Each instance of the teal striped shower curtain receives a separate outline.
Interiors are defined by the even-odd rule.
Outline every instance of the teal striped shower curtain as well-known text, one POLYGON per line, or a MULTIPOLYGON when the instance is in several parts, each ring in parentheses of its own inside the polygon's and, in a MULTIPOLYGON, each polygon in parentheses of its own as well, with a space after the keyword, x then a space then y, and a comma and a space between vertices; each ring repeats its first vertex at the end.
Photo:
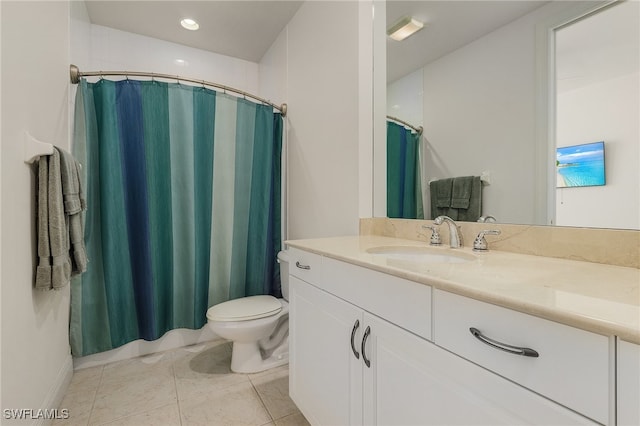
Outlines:
POLYGON ((280 280, 275 258, 282 244, 280 235, 282 116, 266 106, 200 87, 151 81, 99 81, 93 84, 82 79, 76 95, 74 142, 74 155, 83 164, 82 177, 87 200, 85 242, 90 263, 87 272, 72 283, 70 335, 73 356, 82 356, 111 349, 138 339, 153 340, 176 328, 198 329, 206 323, 206 309, 214 304, 247 295, 270 294, 280 297, 280 280))
POLYGON ((392 218, 424 219, 421 179, 420 150, 420 135, 394 122, 387 121, 387 217, 392 218))

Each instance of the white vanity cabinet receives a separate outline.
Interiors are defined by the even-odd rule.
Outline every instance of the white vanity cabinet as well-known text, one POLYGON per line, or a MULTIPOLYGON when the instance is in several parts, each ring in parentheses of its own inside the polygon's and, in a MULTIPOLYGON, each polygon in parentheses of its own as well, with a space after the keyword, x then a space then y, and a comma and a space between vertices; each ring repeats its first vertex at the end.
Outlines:
MULTIPOLYGON (((360 309, 338 298, 316 288, 294 276, 290 276, 290 319, 289 323, 290 343, 290 369, 289 382, 290 396, 309 421, 315 425, 353 425, 362 424, 362 361, 354 357, 350 343, 351 332, 357 322, 362 323, 362 313, 360 309)), ((354 341, 360 342, 362 338, 361 328, 357 328, 354 341)), ((356 350, 361 351, 358 343, 356 350)))
POLYGON ((431 287, 328 258, 294 250, 290 270, 290 395, 312 425, 411 425, 474 424, 497 425, 530 424, 594 424, 590 420, 431 343, 431 287))
POLYGON ((620 426, 635 426, 640 425, 640 345, 635 344, 620 340, 619 339, 617 351, 617 424, 620 426))

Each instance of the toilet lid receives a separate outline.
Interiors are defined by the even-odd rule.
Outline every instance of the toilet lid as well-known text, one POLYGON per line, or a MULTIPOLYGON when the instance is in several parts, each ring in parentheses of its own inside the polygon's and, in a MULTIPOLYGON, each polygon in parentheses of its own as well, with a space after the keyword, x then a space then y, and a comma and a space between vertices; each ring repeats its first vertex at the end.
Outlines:
POLYGON ((215 321, 241 321, 262 318, 274 315, 278 313, 282 310, 282 304, 275 297, 268 295, 261 295, 257 296, 250 296, 228 301, 215 305, 207 310, 207 319, 215 321))

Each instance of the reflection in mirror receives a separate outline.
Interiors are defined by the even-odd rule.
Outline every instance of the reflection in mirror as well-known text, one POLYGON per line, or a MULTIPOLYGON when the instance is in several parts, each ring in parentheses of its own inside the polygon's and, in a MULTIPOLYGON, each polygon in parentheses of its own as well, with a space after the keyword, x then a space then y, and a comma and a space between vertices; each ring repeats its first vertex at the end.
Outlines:
POLYGON ((422 131, 422 127, 416 127, 405 121, 388 115, 386 136, 387 144, 387 217, 392 218, 417 219, 424 219, 421 180, 421 151, 420 143, 422 131))
POLYGON ((638 121, 640 100, 639 75, 640 51, 640 6, 638 2, 621 2, 613 5, 556 30, 556 140, 558 160, 555 208, 556 225, 611 227, 630 229, 640 229, 639 191, 640 139, 638 121))
MULTIPOLYGON (((547 141, 556 139, 539 128, 540 90, 537 56, 541 41, 535 39, 539 25, 576 9, 579 2, 582 10, 593 9, 602 2, 477 1, 387 1, 387 23, 394 23, 404 16, 411 16, 426 23, 421 31, 402 42, 387 40, 387 114, 400 118, 416 126, 423 126, 421 172, 425 218, 431 218, 431 193, 428 182, 457 177, 491 175, 490 185, 482 185, 481 216, 491 215, 502 223, 531 224, 551 224, 558 223, 567 226, 617 227, 639 229, 638 224, 621 223, 613 211, 628 208, 638 217, 638 164, 630 175, 616 177, 616 181, 635 182, 635 190, 627 190, 626 197, 606 200, 609 211, 602 221, 582 220, 586 210, 579 207, 555 211, 554 207, 556 200, 555 163, 547 159, 555 155, 555 147, 549 149, 547 141)), ((614 185, 610 162, 613 152, 628 145, 612 143, 612 133, 598 133, 594 130, 591 134, 573 137, 584 143, 605 140, 607 149, 607 185, 599 188, 609 189, 614 185)), ((610 115, 628 118, 637 131, 635 137, 631 137, 630 150, 618 154, 638 159, 638 118, 636 98, 635 109, 624 110, 616 104, 606 103, 610 115)), ((558 190, 557 200, 568 208, 568 197, 593 187, 558 190)), ((618 41, 605 36, 588 37, 597 40, 609 50, 620 49, 618 41)), ((637 20, 622 38, 638 40, 637 20)), ((587 127, 574 116, 574 124, 587 127)), ((558 122, 558 138, 563 125, 558 122)), ((570 206, 579 206, 572 198, 570 206)), ((562 103, 558 94, 559 108, 562 103)))

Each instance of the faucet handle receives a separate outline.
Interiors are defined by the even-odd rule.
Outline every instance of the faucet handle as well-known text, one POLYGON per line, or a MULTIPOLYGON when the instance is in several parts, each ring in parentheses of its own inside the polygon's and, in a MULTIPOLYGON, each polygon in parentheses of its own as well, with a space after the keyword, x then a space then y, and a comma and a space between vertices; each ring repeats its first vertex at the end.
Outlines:
POLYGON ((473 251, 488 251, 488 244, 485 238, 485 235, 498 235, 502 232, 499 230, 482 230, 478 235, 474 241, 473 246, 473 251))
POLYGON ((442 244, 441 237, 439 233, 438 228, 435 226, 423 225, 422 227, 425 229, 430 229, 432 233, 430 239, 430 245, 438 246, 442 244))

